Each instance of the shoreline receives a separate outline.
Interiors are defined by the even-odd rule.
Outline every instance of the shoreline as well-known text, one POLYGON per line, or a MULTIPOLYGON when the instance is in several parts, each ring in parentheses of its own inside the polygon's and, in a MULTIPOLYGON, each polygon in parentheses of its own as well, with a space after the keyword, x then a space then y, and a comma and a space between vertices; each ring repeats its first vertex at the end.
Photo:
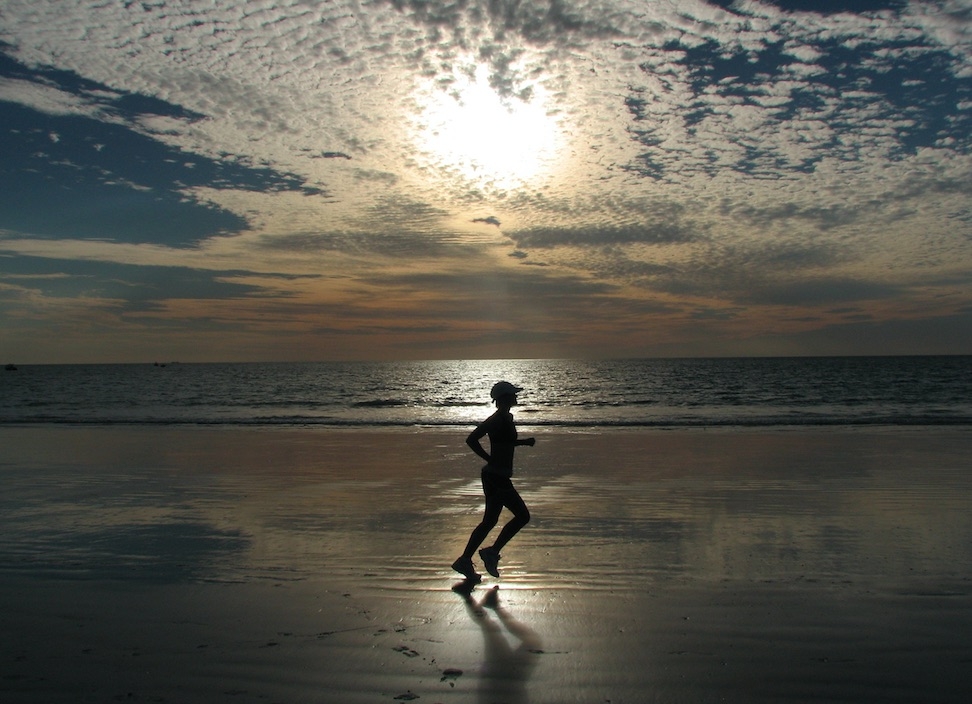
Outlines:
MULTIPOLYGON (((658 431, 668 433, 687 432, 768 432, 861 431, 891 432, 912 430, 919 431, 972 431, 972 421, 914 423, 862 422, 842 423, 820 422, 786 423, 750 423, 676 424, 617 423, 595 424, 553 422, 549 423, 531 423, 513 411, 518 429, 559 434, 583 433, 587 434, 610 433, 620 434, 658 431)), ((474 420, 467 423, 401 423, 391 422, 379 424, 355 423, 300 423, 165 421, 92 421, 88 422, 70 421, 38 422, 0 421, 0 430, 59 429, 91 429, 95 430, 128 429, 256 431, 316 431, 360 433, 373 433, 395 432, 409 433, 426 431, 443 432, 467 432, 477 424, 474 420)))

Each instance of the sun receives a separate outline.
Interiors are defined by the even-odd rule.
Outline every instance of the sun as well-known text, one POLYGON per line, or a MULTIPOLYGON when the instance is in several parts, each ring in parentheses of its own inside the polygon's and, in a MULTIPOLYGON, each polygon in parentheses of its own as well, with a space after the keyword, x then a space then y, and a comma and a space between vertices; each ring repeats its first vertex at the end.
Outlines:
POLYGON ((437 168, 451 171, 468 180, 501 188, 514 187, 535 179, 551 169, 557 155, 560 139, 560 126, 548 106, 548 97, 541 84, 532 85, 528 97, 501 96, 489 83, 487 66, 479 64, 471 74, 461 76, 445 91, 435 87, 426 92, 425 103, 417 125, 419 148, 437 168))

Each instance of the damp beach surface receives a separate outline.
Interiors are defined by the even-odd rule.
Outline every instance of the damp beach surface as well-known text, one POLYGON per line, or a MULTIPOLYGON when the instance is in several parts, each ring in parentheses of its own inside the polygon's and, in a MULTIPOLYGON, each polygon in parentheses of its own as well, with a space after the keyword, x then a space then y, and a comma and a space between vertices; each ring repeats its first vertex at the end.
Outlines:
POLYGON ((538 445, 518 450, 515 480, 534 518, 504 551, 500 575, 467 590, 449 568, 481 514, 480 463, 463 443, 465 433, 441 428, 385 431, 154 427, 8 427, 0 429, 0 629, 0 698, 5 702, 548 702, 966 702, 972 696, 972 478, 969 471, 972 431, 963 428, 567 431, 520 426, 538 445))

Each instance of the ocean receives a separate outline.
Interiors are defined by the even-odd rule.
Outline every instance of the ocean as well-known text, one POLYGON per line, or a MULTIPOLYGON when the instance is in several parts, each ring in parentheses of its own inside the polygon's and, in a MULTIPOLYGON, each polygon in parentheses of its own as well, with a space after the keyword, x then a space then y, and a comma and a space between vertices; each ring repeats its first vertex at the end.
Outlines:
POLYGON ((486 360, 393 362, 58 365, 27 365, 0 373, 0 424, 134 424, 314 427, 471 426, 490 413, 489 387, 502 378, 524 387, 516 413, 519 425, 577 428, 634 427, 912 426, 972 424, 972 356, 581 360, 486 360))

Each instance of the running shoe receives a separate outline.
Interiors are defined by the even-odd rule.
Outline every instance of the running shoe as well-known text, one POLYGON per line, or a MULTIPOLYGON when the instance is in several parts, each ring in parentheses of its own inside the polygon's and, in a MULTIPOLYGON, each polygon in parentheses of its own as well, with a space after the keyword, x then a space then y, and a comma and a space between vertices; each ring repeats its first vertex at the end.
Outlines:
POLYGON ((498 563, 501 558, 500 553, 493 547, 480 549, 479 554, 484 563, 487 572, 494 577, 499 578, 498 563))
POLYGON ((461 574, 469 581, 477 582, 481 581, 481 577, 475 570, 471 558, 459 557, 452 565, 452 569, 461 574))

